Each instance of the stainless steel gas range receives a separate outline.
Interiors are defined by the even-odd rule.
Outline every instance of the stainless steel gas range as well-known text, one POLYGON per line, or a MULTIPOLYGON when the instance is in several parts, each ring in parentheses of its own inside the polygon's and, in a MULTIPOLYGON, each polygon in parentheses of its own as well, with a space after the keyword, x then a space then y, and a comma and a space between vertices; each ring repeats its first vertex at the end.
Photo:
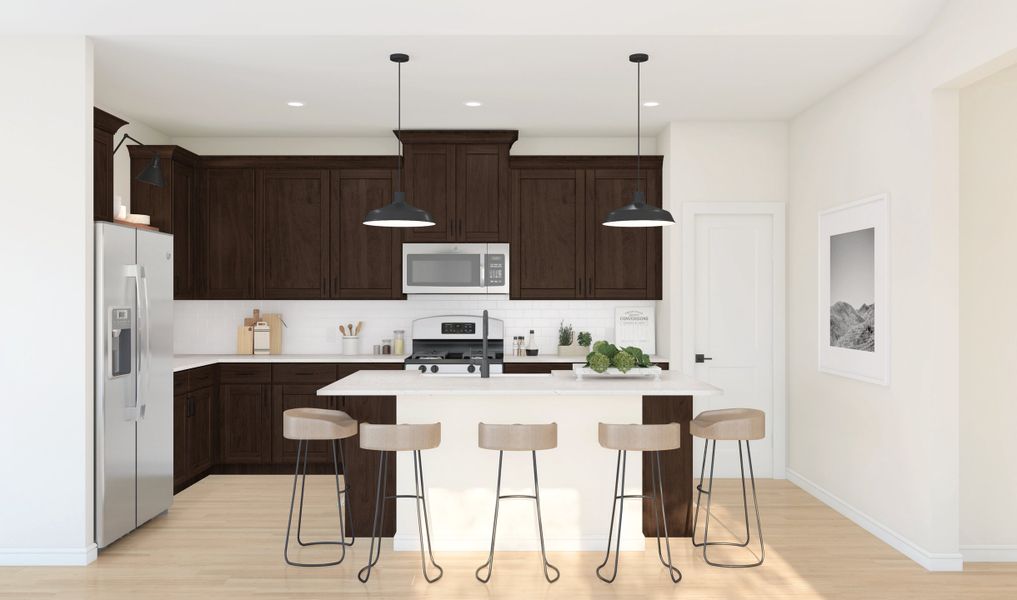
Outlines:
MULTIPOLYGON (((451 315, 422 318, 415 320, 412 325, 412 354, 405 359, 404 366, 405 370, 417 370, 426 374, 445 374, 480 375, 483 352, 483 316, 451 315)), ((490 318, 488 328, 488 356, 491 374, 503 373, 504 341, 504 325, 502 320, 490 318)))

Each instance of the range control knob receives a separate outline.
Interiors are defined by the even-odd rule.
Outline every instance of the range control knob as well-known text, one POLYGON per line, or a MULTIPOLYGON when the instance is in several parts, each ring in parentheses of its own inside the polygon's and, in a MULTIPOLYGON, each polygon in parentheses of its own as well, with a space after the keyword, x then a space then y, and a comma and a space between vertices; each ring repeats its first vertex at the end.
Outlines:
POLYGON ((422 373, 426 373, 427 369, 427 367, 423 365, 418 366, 418 370, 422 373))
POLYGON ((476 366, 471 364, 467 368, 467 372, 472 374, 473 373, 476 371, 476 366))
POLYGON ((437 373, 439 369, 440 368, 436 365, 432 365, 430 368, 431 373, 437 373))

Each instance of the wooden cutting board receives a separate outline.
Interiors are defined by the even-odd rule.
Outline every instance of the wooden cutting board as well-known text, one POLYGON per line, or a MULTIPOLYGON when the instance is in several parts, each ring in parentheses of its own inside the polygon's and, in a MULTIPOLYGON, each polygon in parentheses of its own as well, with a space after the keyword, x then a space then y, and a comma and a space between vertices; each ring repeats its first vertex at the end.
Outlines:
POLYGON ((261 316, 263 321, 267 322, 270 328, 270 354, 282 354, 282 344, 283 326, 282 319, 280 314, 265 314, 261 316))
POLYGON ((253 354, 253 341, 254 337, 253 330, 253 326, 243 325, 238 327, 237 336, 237 347, 236 354, 249 355, 253 354))

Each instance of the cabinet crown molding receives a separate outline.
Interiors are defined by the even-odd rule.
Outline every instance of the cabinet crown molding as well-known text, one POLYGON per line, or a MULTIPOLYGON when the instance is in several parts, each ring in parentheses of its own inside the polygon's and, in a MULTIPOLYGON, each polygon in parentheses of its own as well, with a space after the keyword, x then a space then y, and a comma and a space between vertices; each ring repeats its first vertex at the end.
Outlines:
POLYGON ((93 107, 93 127, 110 134, 114 134, 122 127, 128 124, 129 122, 102 110, 97 107, 93 107))
POLYGON ((392 131, 403 143, 452 143, 475 144, 507 144, 511 146, 518 138, 518 130, 412 130, 392 131))
POLYGON ((198 155, 182 147, 174 145, 138 145, 132 144, 126 146, 131 158, 148 159, 158 156, 163 160, 172 160, 184 162, 192 166, 196 166, 201 159, 198 155))

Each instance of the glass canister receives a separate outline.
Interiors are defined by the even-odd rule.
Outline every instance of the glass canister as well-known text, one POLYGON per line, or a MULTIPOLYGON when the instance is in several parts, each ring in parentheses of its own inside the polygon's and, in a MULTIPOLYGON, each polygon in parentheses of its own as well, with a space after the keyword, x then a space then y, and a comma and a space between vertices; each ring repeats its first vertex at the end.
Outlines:
POLYGON ((398 355, 402 355, 405 353, 405 349, 404 330, 395 330, 394 334, 392 350, 393 354, 398 355))
POLYGON ((392 354, 392 340, 387 338, 382 340, 382 355, 388 355, 392 354))

